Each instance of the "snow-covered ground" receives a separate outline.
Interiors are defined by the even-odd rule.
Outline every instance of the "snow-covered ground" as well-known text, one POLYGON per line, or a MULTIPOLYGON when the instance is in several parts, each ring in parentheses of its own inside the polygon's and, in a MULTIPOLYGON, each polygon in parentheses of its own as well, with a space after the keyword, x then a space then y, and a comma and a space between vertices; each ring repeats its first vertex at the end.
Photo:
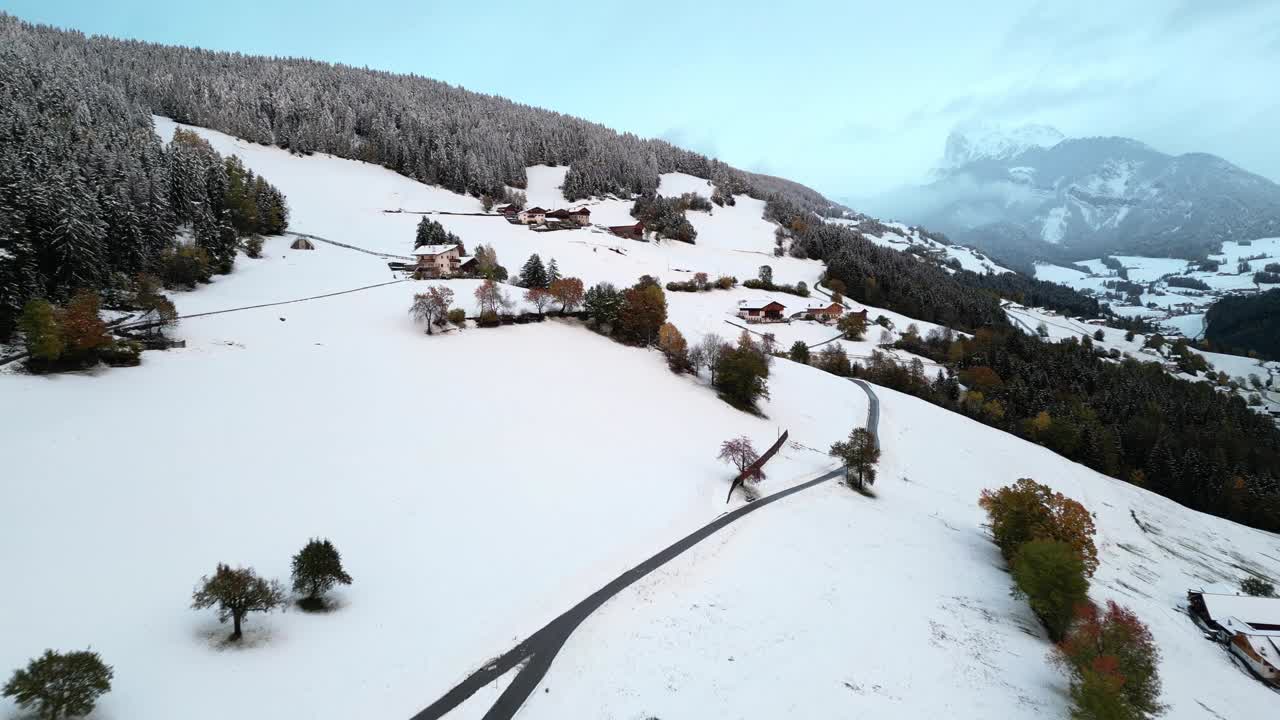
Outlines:
POLYGON ((786 499, 773 511, 755 514, 686 554, 610 602, 569 640, 543 684, 550 692, 538 694, 521 713, 521 718, 618 717, 1066 718, 1066 679, 1048 660, 1049 645, 1025 602, 1009 596, 1010 579, 975 501, 982 490, 1031 476, 1083 502, 1096 516, 1101 567, 1093 579, 1091 597, 1129 605, 1149 625, 1162 652, 1161 672, 1169 718, 1244 718, 1272 712, 1278 697, 1237 665, 1179 610, 1188 588, 1237 580, 1243 566, 1273 576, 1280 574, 1280 538, 1206 516, 1059 458, 1047 450, 896 392, 881 389, 883 457, 873 500, 831 484, 786 499))
MULTIPOLYGON (((412 295, 428 283, 402 282, 317 300, 186 320, 175 331, 186 349, 145 353, 142 367, 43 377, 0 374, 6 459, 0 518, 0 563, 21 591, 0 593, 0 669, 16 667, 45 648, 94 648, 116 669, 114 686, 92 718, 401 717, 412 715, 471 671, 632 564, 720 514, 730 469, 714 460, 720 440, 746 433, 763 449, 785 428, 792 440, 769 466, 768 493, 831 468, 825 449, 866 418, 867 398, 850 382, 781 359, 774 362, 763 418, 733 411, 699 379, 670 374, 658 353, 621 346, 566 321, 426 335, 407 316, 412 295), (252 615, 244 648, 225 648, 213 613, 187 609, 193 583, 221 560, 285 579, 291 554, 317 534, 335 540, 356 583, 339 591, 336 613, 252 615)), ((1241 671, 1176 608, 1190 585, 1237 579, 1241 565, 1280 578, 1280 538, 1194 512, 920 401, 881 389, 883 458, 874 500, 831 483, 791 497, 734 525, 611 601, 572 637, 520 717, 1017 717, 1064 717, 1065 680, 1025 603, 1008 597, 1009 580, 975 505, 979 491, 1030 475, 1078 499, 1097 514, 1102 562, 1093 595, 1130 604, 1157 634, 1171 718, 1256 717, 1273 707, 1276 696, 1241 671)), ((492 244, 513 273, 533 251, 586 281, 630 284, 644 272, 675 281, 695 271, 751 277, 765 263, 779 282, 816 281, 819 263, 772 256, 773 230, 756 201, 740 197, 735 207, 691 214, 699 244, 631 242, 590 230, 537 234, 494 217, 435 215, 469 245, 492 244)), ((377 167, 321 156, 302 158, 199 129, 221 152, 234 152, 288 194, 295 230, 388 253, 407 253, 419 216, 382 210, 479 212, 479 201, 415 183, 377 167)), ((234 273, 175 300, 184 315, 305 297, 395 280, 381 258, 325 244, 293 252, 286 237, 268 239, 262 260, 239 259, 234 273)), ((708 331, 732 338, 736 302, 770 294, 743 289, 668 295, 670 319, 693 341, 708 331)), ((832 339, 832 327, 795 322, 751 328, 774 333, 782 347, 832 339)), ((564 168, 530 168, 529 202, 557 207, 564 168)), ((627 202, 591 202, 594 222, 627 222, 627 202)), ((689 176, 663 176, 662 192, 701 191, 689 176)), ((500 682, 460 709, 459 716, 480 717, 500 682)), ((1044 316, 1055 337, 1098 329, 1044 316)), ((842 341, 854 356, 870 352, 881 330, 873 325, 863 342, 842 341)), ((475 281, 447 282, 470 309, 475 281)), ((912 319, 871 307, 903 331, 912 319)), ((1119 330, 1105 329, 1107 346, 1127 343, 1119 330)), ((1040 311, 1012 308, 1035 327, 1040 311)), ((776 296, 797 310, 805 300, 776 296)))

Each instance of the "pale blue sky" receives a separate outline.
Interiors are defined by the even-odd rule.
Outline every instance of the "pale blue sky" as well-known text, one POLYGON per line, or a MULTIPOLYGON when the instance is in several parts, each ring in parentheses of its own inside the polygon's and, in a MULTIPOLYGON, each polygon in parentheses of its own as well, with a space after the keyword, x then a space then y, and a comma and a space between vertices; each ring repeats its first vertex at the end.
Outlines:
POLYGON ((857 2, 840 0, 635 2, 410 2, 406 0, 225 0, 215 3, 148 0, 0 0, 0 8, 24 19, 114 36, 261 54, 300 56, 421 75, 591 119, 615 128, 668 139, 740 166, 800 180, 834 196, 858 196, 922 177, 941 154, 946 134, 955 123, 976 120, 1000 123, 1044 122, 1072 136, 1128 135, 1168 152, 1210 151, 1272 179, 1280 179, 1280 93, 1273 75, 1280 64, 1280 1, 1263 0, 1125 0, 1121 2, 857 2))

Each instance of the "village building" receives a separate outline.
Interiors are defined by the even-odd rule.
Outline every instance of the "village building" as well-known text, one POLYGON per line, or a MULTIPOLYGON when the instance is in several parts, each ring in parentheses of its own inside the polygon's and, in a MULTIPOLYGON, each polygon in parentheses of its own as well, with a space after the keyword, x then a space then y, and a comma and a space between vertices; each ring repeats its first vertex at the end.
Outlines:
POLYGON ((1192 615, 1235 655, 1263 680, 1280 687, 1280 599, 1200 591, 1188 591, 1189 608, 1192 615))
POLYGON ((643 240, 644 236, 645 226, 643 222, 638 222, 633 225, 611 226, 608 228, 609 232, 619 237, 636 240, 643 240))
POLYGON ((546 221, 547 214, 547 210, 540 207, 534 207, 520 211, 517 216, 520 222, 524 224, 540 224, 546 221))
POLYGON ((753 303, 749 301, 740 301, 737 315, 749 323, 766 322, 781 322, 784 318, 785 306, 777 301, 769 301, 765 303, 753 303))
POLYGON ((429 277, 447 277, 463 272, 468 264, 475 262, 473 257, 462 257, 461 246, 454 244, 444 245, 425 245, 414 249, 413 254, 416 258, 415 271, 429 277))
POLYGON ((569 212, 568 217, 569 220, 580 226, 586 226, 590 225, 590 210, 584 207, 569 212))
MULTIPOLYGON (((794 315, 807 319, 825 322, 839 319, 844 314, 844 307, 839 303, 832 302, 824 304, 811 304, 794 315)), ((862 311, 864 315, 866 311, 862 311)))

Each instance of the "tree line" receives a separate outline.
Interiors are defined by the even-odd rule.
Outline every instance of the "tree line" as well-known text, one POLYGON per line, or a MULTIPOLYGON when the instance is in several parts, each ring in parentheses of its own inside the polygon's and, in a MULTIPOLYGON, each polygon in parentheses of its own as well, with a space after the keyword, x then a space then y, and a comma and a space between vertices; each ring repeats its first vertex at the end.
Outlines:
POLYGON ((562 189, 569 200, 608 195, 624 197, 656 192, 659 173, 682 172, 714 181, 719 199, 733 193, 782 194, 818 213, 840 214, 844 209, 804 186, 746 172, 660 140, 646 139, 573 117, 466 90, 426 78, 299 59, 270 58, 105 38, 28 24, 0 14, 0 35, 7 45, 18 43, 37 48, 43 56, 65 58, 79 66, 85 78, 110 86, 156 114, 304 154, 319 152, 375 163, 422 182, 473 195, 501 198, 507 187, 525 188, 527 165, 570 166, 562 189))
POLYGON ((201 274, 230 271, 242 236, 279 233, 287 227, 288 213, 283 194, 234 158, 224 158, 197 135, 180 131, 167 148, 154 133, 148 109, 102 77, 101 71, 72 50, 37 41, 9 16, 0 16, 0 340, 10 335, 24 306, 33 297, 63 303, 79 290, 103 291, 106 296, 131 289, 137 273, 158 272, 166 253, 175 252, 175 234, 185 228, 207 267, 201 274))

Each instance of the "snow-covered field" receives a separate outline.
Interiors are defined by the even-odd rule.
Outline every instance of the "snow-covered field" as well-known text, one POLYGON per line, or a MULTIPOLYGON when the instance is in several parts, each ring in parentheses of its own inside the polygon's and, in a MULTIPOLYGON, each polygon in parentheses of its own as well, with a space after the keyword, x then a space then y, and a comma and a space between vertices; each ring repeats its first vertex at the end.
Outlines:
MULTIPOLYGON (((748 434, 763 448, 786 428, 794 440, 772 464, 765 490, 779 489, 831 467, 823 449, 865 417, 865 396, 850 383, 809 368, 778 362, 770 384, 780 398, 815 398, 813 403, 766 404, 767 420, 734 411, 697 382, 670 374, 658 353, 633 350, 561 321, 426 337, 406 314, 414 284, 399 284, 317 301, 189 320, 177 330, 187 349, 147 354, 142 368, 50 377, 3 376, 7 428, 6 476, 13 479, 0 512, 0 563, 38 592, 4 594, 0 667, 12 667, 46 647, 94 647, 118 670, 114 691, 104 699, 102 717, 394 717, 412 714, 464 672, 662 545, 721 513, 728 468, 714 460, 718 443, 731 435, 748 434), (273 577, 286 577, 290 555, 317 534, 335 540, 356 580, 336 614, 250 616, 247 649, 226 650, 215 641, 229 629, 188 608, 191 586, 220 561, 248 564, 273 577)), ((286 238, 272 238, 264 260, 179 300, 266 295, 261 283, 288 297, 292 283, 378 259, 326 246, 314 252, 287 251, 286 238)))
MULTIPOLYGON (((403 282, 308 302, 189 319, 176 329, 186 349, 145 353, 142 367, 47 377, 0 373, 6 463, 0 517, 0 561, 16 590, 0 594, 0 672, 44 650, 94 647, 117 673, 93 718, 408 717, 492 657, 626 568, 721 513, 729 468, 714 460, 720 440, 746 433, 763 449, 785 428, 793 440, 770 464, 765 493, 814 476, 832 466, 824 450, 867 416, 866 396, 850 382, 783 360, 775 361, 763 419, 729 409, 700 379, 672 375, 656 352, 625 347, 562 321, 425 336, 406 313, 418 282, 403 282), (285 579, 291 554, 316 535, 334 539, 354 580, 334 613, 250 615, 245 647, 225 648, 213 613, 187 609, 194 582, 221 560, 285 579)), ((979 491, 1029 475, 1079 499, 1098 515, 1101 563, 1094 599, 1120 598, 1150 624, 1162 649, 1169 718, 1264 717, 1277 698, 1203 638, 1177 606, 1193 585, 1237 579, 1240 565, 1280 578, 1280 538, 1196 513, 1078 466, 1035 446, 891 391, 881 390, 884 457, 874 500, 828 484, 786 499, 730 527, 608 603, 572 637, 519 717, 1064 717, 1066 683, 1024 602, 1008 597, 1009 580, 975 505, 979 491)), ((772 256, 773 230, 756 201, 740 197, 737 206, 692 215, 699 244, 630 242, 591 230, 537 234, 494 217, 435 215, 469 245, 492 244, 513 273, 531 252, 555 258, 565 274, 629 285, 643 272, 674 281, 694 271, 750 277, 765 263, 779 282, 816 281, 819 263, 772 256)), ((479 201, 423 186, 373 166, 321 156, 303 158, 200 130, 222 152, 234 152, 288 194, 293 229, 384 252, 405 254, 419 216, 385 209, 479 212, 479 201)), ((174 300, 186 315, 345 290, 394 280, 381 258, 320 243, 315 251, 292 251, 287 238, 269 238, 263 260, 240 259, 234 273, 174 300)), ((692 340, 710 331, 732 338, 736 302, 770 294, 738 290, 668 294, 671 320, 692 340)), ((752 328, 775 333, 781 346, 829 340, 834 328, 797 322, 752 328)), ((531 168, 529 202, 555 207, 564 168, 531 168)), ((627 222, 626 202, 592 203, 593 222, 627 222)), ((695 178, 667 175, 661 192, 700 191, 695 178)), ((475 281, 450 281, 460 305, 470 308, 475 281)), ((871 327, 866 341, 845 343, 852 355, 869 353, 881 328, 871 327)), ((492 688, 461 709, 480 717, 492 688)), ((1058 317, 1050 331, 1063 336, 1083 330, 1058 317)), ((912 319, 870 307, 903 330, 912 319)))
POLYGON ((1043 634, 1024 602, 1009 596, 1010 579, 975 501, 981 490, 1031 476, 1079 500, 1096 514, 1101 566, 1092 583, 1093 600, 1114 599, 1134 609, 1149 624, 1162 653, 1161 671, 1169 718, 1244 718, 1272 712, 1278 696, 1241 670, 1178 609, 1188 588, 1238 579, 1237 564, 1275 576, 1280 572, 1280 538, 1193 512, 1121 482, 1100 475, 1028 443, 896 392, 881 389, 883 458, 873 501, 831 484, 795 496, 726 530, 617 597, 573 635, 543 683, 551 692, 538 695, 521 713, 521 718, 616 717, 1066 718, 1066 680, 1050 663, 1043 634))

